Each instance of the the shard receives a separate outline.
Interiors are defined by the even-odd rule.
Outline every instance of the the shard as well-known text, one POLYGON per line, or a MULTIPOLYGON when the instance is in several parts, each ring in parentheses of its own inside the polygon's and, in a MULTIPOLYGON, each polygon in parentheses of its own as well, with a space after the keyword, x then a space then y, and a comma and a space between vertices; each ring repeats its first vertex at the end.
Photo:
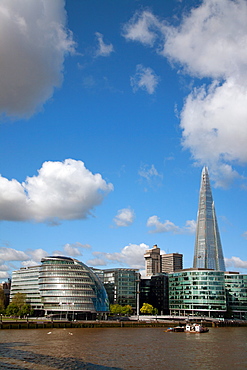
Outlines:
POLYGON ((202 169, 200 193, 199 200, 198 214, 197 217, 197 224, 195 245, 194 258, 193 268, 203 268, 216 270, 221 271, 225 271, 225 266, 222 248, 213 199, 210 184, 207 166, 202 169))

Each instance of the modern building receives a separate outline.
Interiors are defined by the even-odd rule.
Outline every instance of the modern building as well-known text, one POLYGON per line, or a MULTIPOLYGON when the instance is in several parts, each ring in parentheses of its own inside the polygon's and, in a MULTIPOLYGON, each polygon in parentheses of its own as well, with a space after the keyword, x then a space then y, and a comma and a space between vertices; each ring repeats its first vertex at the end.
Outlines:
POLYGON ((224 272, 220 271, 199 268, 197 269, 186 269, 169 275, 169 306, 171 315, 191 315, 215 317, 225 316, 227 311, 226 296, 225 281, 224 272))
POLYGON ((161 272, 164 273, 172 273, 183 269, 183 255, 178 253, 170 253, 168 254, 162 254, 161 257, 161 272))
POLYGON ((152 249, 146 250, 145 255, 144 253, 146 272, 146 276, 152 276, 161 273, 169 273, 180 270, 183 268, 183 255, 178 253, 161 254, 160 251, 160 247, 159 249, 157 245, 154 245, 152 249))
POLYGON ((158 310, 158 313, 162 315, 169 313, 169 302, 168 279, 168 274, 161 273, 151 276, 147 276, 140 279, 140 293, 139 298, 140 308, 144 303, 148 303, 158 310))
POLYGON ((225 272, 225 280, 226 298, 227 302, 228 318, 244 319, 247 320, 247 274, 240 274, 237 272, 225 272))
POLYGON ((209 176, 207 167, 204 167, 202 171, 198 210, 197 219, 196 237, 195 244, 193 268, 203 268, 216 270, 221 271, 225 271, 225 266, 219 230, 218 227, 214 203, 211 190, 209 176))
POLYGON ((136 310, 137 298, 137 281, 139 278, 139 269, 117 268, 112 269, 104 269, 103 271, 104 275, 103 280, 104 278, 104 286, 108 295, 109 301, 110 304, 129 305, 131 306, 133 310, 136 310))
POLYGON ((10 294, 10 301, 16 293, 24 293, 26 296, 26 303, 30 305, 36 312, 43 311, 43 304, 41 300, 41 296, 40 291, 39 282, 40 266, 34 266, 30 267, 24 267, 19 270, 12 272, 12 280, 10 294))
POLYGON ((154 245, 152 249, 146 250, 145 254, 144 255, 145 260, 146 276, 151 276, 161 272, 161 267, 160 248, 159 249, 157 245, 154 245))
POLYGON ((78 260, 67 257, 55 256, 42 258, 40 266, 21 268, 20 270, 13 272, 11 290, 11 299, 17 292, 26 293, 26 300, 31 306, 37 314, 43 314, 61 318, 78 319, 95 318, 97 314, 103 314, 109 311, 109 304, 107 294, 101 281, 88 266, 78 260))

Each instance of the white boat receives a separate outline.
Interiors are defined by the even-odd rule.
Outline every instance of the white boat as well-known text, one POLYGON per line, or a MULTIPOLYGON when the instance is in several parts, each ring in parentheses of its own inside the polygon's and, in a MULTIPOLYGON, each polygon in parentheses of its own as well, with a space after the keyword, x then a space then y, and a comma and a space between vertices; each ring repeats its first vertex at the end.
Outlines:
POLYGON ((205 333, 209 331, 209 329, 205 327, 202 326, 202 325, 195 323, 193 324, 186 324, 185 331, 187 333, 205 333))

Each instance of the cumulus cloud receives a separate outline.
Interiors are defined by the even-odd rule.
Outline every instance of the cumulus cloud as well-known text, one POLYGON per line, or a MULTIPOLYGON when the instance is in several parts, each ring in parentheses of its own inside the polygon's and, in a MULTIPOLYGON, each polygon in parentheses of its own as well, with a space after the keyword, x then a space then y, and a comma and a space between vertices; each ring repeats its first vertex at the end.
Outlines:
POLYGON ((158 20, 158 18, 149 11, 145 11, 141 12, 136 12, 129 22, 124 25, 122 33, 126 40, 131 41, 136 41, 140 42, 149 47, 153 47, 160 34, 164 34, 163 28, 163 24, 158 20))
POLYGON ((124 227, 129 226, 134 222, 135 214, 133 210, 129 208, 126 208, 119 210, 113 221, 119 227, 124 227))
POLYGON ((37 249, 33 249, 35 250, 29 249, 25 251, 27 252, 25 252, 29 257, 29 259, 27 260, 22 261, 21 264, 23 267, 27 267, 40 265, 41 261, 41 259, 48 256, 48 253, 44 250, 41 248, 37 249))
POLYGON ((186 221, 186 223, 184 227, 180 227, 176 225, 172 222, 168 220, 162 223, 159 218, 159 217, 155 215, 150 217, 149 218, 147 222, 147 227, 151 227, 155 228, 149 231, 151 233, 159 233, 170 232, 174 234, 183 234, 194 233, 196 229, 196 223, 194 220, 190 220, 186 221))
POLYGON ((149 249, 149 246, 143 243, 139 244, 130 244, 126 246, 119 252, 112 253, 98 252, 93 252, 94 258, 86 262, 92 266, 106 265, 110 263, 117 263, 123 266, 124 265, 130 267, 130 268, 143 269, 145 265, 144 260, 144 254, 147 249, 149 249), (100 264, 97 262, 101 262, 100 264))
POLYGON ((233 256, 230 258, 225 258, 225 263, 227 268, 231 268, 232 267, 234 268, 247 269, 247 261, 244 261, 242 260, 238 257, 233 256))
POLYGON ((148 67, 144 67, 144 66, 140 64, 136 66, 136 71, 135 75, 130 78, 130 82, 134 92, 139 91, 137 90, 141 89, 145 91, 149 94, 153 94, 158 84, 159 79, 152 69, 148 67))
POLYGON ((85 219, 90 215, 93 208, 100 204, 108 193, 113 190, 113 185, 105 182, 100 174, 92 174, 85 166, 83 162, 70 159, 67 159, 63 162, 44 162, 37 176, 27 177, 25 182, 20 183, 16 180, 9 180, 0 176, 0 220, 23 221, 34 220, 37 222, 50 222, 57 225, 57 220, 62 220, 85 219))
POLYGON ((82 254, 81 248, 82 249, 90 249, 91 247, 90 245, 86 244, 84 244, 84 245, 78 242, 74 243, 68 243, 64 245, 63 249, 66 255, 73 256, 71 257, 81 256, 82 254))
POLYGON ((0 71, 0 113, 13 117, 26 117, 31 115, 38 109, 53 95, 54 89, 61 85, 63 78, 63 66, 65 55, 70 52, 73 52, 75 45, 72 39, 72 34, 66 27, 66 12, 64 8, 64 0, 37 0, 33 1, 19 0, 1 0, 0 7, 0 32, 1 36, 0 43, 1 64, 0 71))
POLYGON ((161 20, 150 12, 137 13, 124 28, 124 35, 127 40, 138 41, 149 47, 154 47, 157 53, 167 58, 184 73, 194 78, 206 78, 205 85, 195 87, 185 100, 181 115, 182 143, 184 148, 189 149, 195 162, 201 165, 209 165, 217 186, 226 186, 235 179, 242 179, 233 166, 245 164, 247 160, 247 103, 247 49, 246 22, 247 2, 243 0, 203 0, 199 6, 192 8, 190 12, 184 14, 179 25, 175 27, 161 20))
POLYGON ((110 55, 114 50, 113 45, 111 44, 105 44, 103 40, 103 35, 101 33, 97 32, 95 34, 97 38, 98 43, 98 47, 96 51, 96 56, 102 56, 106 57, 110 55))
POLYGON ((29 258, 29 256, 25 253, 23 251, 19 251, 11 248, 5 247, 0 247, 0 261, 19 261, 28 260, 29 258))

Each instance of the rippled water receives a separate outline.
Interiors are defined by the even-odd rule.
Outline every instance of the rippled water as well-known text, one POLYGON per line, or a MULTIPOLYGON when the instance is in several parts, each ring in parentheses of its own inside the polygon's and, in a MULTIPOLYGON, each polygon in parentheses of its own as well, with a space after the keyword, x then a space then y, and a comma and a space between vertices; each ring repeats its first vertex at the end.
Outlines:
POLYGON ((0 369, 16 369, 21 370, 26 369, 45 370, 64 369, 68 370, 81 369, 94 369, 98 370, 113 369, 207 369, 247 369, 247 328, 212 328, 209 333, 201 334, 173 333, 166 333, 163 328, 103 328, 97 329, 78 328, 74 329, 64 329, 8 330, 0 330, 0 369))

